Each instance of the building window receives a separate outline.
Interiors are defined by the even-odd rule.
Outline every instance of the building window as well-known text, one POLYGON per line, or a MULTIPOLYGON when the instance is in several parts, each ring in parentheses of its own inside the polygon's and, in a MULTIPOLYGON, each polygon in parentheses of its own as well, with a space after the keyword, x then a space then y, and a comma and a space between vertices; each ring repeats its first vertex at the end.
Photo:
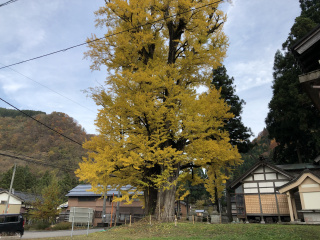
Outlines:
POLYGON ((96 200, 96 197, 79 197, 78 200, 80 202, 85 202, 90 201, 91 202, 96 200))
POLYGON ((95 211, 95 218, 102 218, 102 211, 95 211))

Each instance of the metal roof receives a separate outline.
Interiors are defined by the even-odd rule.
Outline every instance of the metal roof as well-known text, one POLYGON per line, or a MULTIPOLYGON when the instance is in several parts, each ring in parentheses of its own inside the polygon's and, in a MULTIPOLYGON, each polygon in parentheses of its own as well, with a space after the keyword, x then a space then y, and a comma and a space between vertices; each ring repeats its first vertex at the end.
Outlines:
MULTIPOLYGON (((91 191, 90 191, 92 187, 91 184, 81 184, 77 186, 69 191, 69 193, 65 196, 70 197, 101 197, 102 195, 102 193, 95 193, 91 191)), ((118 190, 116 189, 112 189, 108 191, 107 192, 107 196, 112 196, 113 194, 117 196, 118 194, 118 190)), ((120 190, 127 191, 135 188, 130 185, 127 185, 122 187, 121 186, 120 190)), ((143 192, 139 192, 139 194, 143 195, 143 192)), ((109 185, 108 188, 110 187, 109 185)))
POLYGON ((204 213, 206 211, 204 210, 195 210, 196 213, 204 213))

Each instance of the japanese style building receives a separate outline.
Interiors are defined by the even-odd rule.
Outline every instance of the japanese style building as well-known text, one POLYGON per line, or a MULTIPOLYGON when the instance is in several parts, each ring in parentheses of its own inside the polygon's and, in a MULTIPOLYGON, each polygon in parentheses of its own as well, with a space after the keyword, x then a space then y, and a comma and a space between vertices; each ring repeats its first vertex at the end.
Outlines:
POLYGON ((262 159, 261 159, 245 173, 230 184, 229 187, 234 193, 231 199, 232 211, 233 219, 237 218, 246 222, 284 222, 295 221, 299 219, 304 219, 303 212, 306 208, 313 207, 318 204, 320 210, 320 200, 310 203, 306 203, 303 199, 311 199, 310 195, 316 198, 313 199, 318 199, 318 193, 313 193, 313 190, 317 190, 320 185, 316 186, 318 182, 317 177, 320 172, 320 167, 316 161, 312 164, 300 164, 278 165, 274 165, 262 159), (299 189, 304 188, 303 191, 299 189), (310 188, 306 190, 309 186, 310 188))
MULTIPOLYGON (((320 224, 320 156, 318 156, 312 164, 305 164, 273 165, 264 161, 258 162, 242 176, 230 184, 230 188, 234 190, 234 195, 232 199, 232 212, 233 216, 247 221, 255 221, 259 222, 272 221, 283 221, 298 222, 303 221, 309 224, 320 224)), ((291 49, 304 74, 299 76, 299 80, 302 86, 313 102, 315 107, 320 111, 320 24, 297 42, 291 49)))

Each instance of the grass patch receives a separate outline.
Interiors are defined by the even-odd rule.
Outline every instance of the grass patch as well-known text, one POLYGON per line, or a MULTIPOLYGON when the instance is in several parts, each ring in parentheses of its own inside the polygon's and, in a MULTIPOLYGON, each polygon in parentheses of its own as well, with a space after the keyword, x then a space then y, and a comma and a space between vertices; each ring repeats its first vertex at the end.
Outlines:
MULTIPOLYGON (((279 239, 283 240, 310 239, 320 239, 320 226, 310 225, 291 225, 269 224, 215 224, 197 223, 193 224, 189 222, 179 222, 176 228, 173 223, 167 223, 155 224, 151 226, 146 223, 137 223, 130 226, 121 226, 110 229, 103 232, 93 233, 88 236, 74 236, 73 239, 79 240, 83 239, 90 240, 115 239, 152 239, 156 240, 161 239, 173 239, 177 240, 188 239, 211 239, 226 240, 235 239, 239 240, 250 239, 279 239)), ((58 239, 71 239, 70 237, 66 237, 58 239)))

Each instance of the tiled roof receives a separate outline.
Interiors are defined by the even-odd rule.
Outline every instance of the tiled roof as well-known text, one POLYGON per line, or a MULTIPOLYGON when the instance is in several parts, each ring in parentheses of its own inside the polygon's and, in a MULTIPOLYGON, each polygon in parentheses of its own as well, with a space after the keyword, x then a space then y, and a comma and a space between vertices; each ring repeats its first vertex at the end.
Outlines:
POLYGON ((36 201, 36 199, 42 199, 42 197, 41 196, 29 193, 22 192, 20 191, 14 191, 14 195, 17 196, 22 199, 24 203, 31 203, 36 201))

